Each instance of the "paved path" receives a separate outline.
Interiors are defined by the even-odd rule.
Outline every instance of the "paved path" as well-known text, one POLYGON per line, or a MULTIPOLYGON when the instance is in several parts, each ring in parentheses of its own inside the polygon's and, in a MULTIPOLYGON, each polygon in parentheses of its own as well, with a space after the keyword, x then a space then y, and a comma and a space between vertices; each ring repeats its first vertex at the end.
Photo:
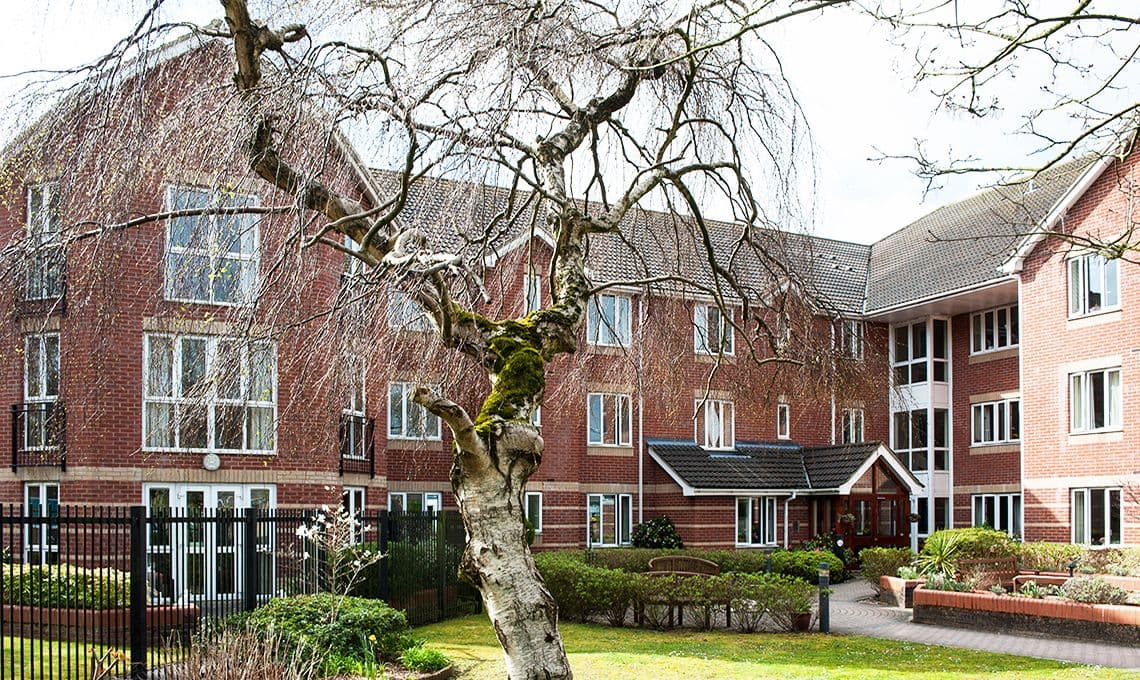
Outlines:
POLYGON ((860 579, 834 586, 831 598, 831 632, 853 634, 953 647, 966 648, 1120 668, 1140 669, 1140 649, 1123 646, 1063 639, 987 632, 910 622, 911 614, 910 610, 878 604, 873 600, 874 592, 870 585, 860 579))

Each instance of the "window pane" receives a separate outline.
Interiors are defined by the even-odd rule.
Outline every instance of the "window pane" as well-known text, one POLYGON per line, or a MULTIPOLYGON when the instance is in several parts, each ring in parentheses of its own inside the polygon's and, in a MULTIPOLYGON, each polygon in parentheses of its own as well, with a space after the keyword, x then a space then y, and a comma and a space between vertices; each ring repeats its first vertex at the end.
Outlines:
POLYGON ((1081 544, 1088 544, 1088 539, 1086 523, 1088 518, 1087 515, 1087 509, 1086 490, 1081 490, 1073 491, 1071 524, 1073 528, 1074 543, 1081 544))
POLYGON ((919 323, 912 326, 912 341, 911 343, 912 357, 916 359, 927 357, 926 338, 926 327, 924 323, 919 323))
POLYGON ((59 336, 54 334, 43 335, 44 359, 44 396, 51 397, 59 395, 59 389, 60 356, 59 349, 59 336))
POLYGON ((1119 306, 1118 260, 1114 259, 1107 261, 1104 265, 1104 307, 1114 307, 1119 306))
POLYGON ((1068 265, 1069 309, 1070 315, 1080 314, 1083 310, 1082 309, 1083 289, 1081 281, 1082 265, 1083 260, 1080 258, 1069 260, 1068 265))
POLYGON ((1020 438, 1020 404, 1019 400, 1013 400, 1008 403, 1009 415, 1009 439, 1012 441, 1018 441, 1020 438))
POLYGON ((273 401, 274 351, 273 346, 265 343, 257 343, 250 348, 249 385, 249 393, 248 398, 253 401, 261 401, 266 402, 273 401))
POLYGON ((173 397, 173 382, 172 378, 173 366, 173 342, 171 338, 158 336, 149 336, 147 340, 148 349, 147 382, 147 396, 166 397, 173 397))
POLYGON ((631 324, 630 323, 630 298, 626 297, 616 297, 617 304, 616 329, 616 336, 621 345, 628 346, 630 341, 631 324))
POLYGON ((616 330, 617 332, 615 306, 616 298, 612 296, 601 296, 601 309, 602 327, 600 333, 601 342, 604 344, 616 344, 616 330))
POLYGON ((602 443, 603 439, 602 435, 603 429, 603 397, 599 394, 591 394, 588 398, 588 442, 594 444, 602 443))
POLYGON ((1018 305, 1013 305, 1010 309, 1010 345, 1019 345, 1019 310, 1018 305))
POLYGON ((1087 374, 1087 395, 1089 402, 1090 421, 1089 425, 1091 429, 1102 428, 1106 426, 1106 417, 1107 413, 1105 372, 1097 371, 1087 374))
POLYGON ((630 542, 630 537, 632 514, 632 497, 629 495, 620 495, 620 502, 618 519, 619 531, 619 543, 626 544, 630 542))
POLYGON ((587 308, 587 339, 589 343, 598 344, 600 337, 600 328, 601 322, 600 311, 598 307, 598 298, 595 296, 591 298, 587 308))
POLYGON ((1122 519, 1122 491, 1118 489, 1107 490, 1108 498, 1108 529, 1109 535, 1107 543, 1118 545, 1122 543, 1123 530, 1122 519))
POLYGON ((927 415, 925 410, 915 410, 910 412, 911 428, 911 447, 916 449, 921 448, 926 448, 928 445, 927 422, 927 415))
POLYGON ((601 543, 601 522, 602 518, 601 509, 601 495, 589 495, 587 508, 588 516, 588 534, 591 544, 597 544, 601 543))
POLYGON ((1018 538, 1022 535, 1021 524, 1021 497, 1019 493, 1012 496, 1012 529, 1011 533, 1018 538))
POLYGON ((750 543, 749 536, 750 523, 749 518, 749 498, 737 498, 737 518, 736 523, 737 535, 736 539, 737 543, 744 544, 750 543))
POLYGON ((937 448, 946 448, 948 445, 949 422, 948 417, 948 411, 945 409, 934 409, 934 446, 937 448))
POLYGON ((602 543, 606 545, 615 545, 617 542, 617 517, 618 509, 615 494, 604 494, 601 498, 602 543))
POLYGON ((1070 429, 1074 431, 1080 431, 1086 429, 1086 425, 1084 415, 1084 375, 1080 374, 1074 374, 1070 376, 1070 429))
POLYGON ((274 417, 272 408, 256 407, 247 407, 247 427, 246 448, 253 450, 270 450, 274 448, 274 417))
POLYGON ((615 410, 618 423, 618 443, 624 445, 631 444, 630 400, 628 396, 618 395, 615 398, 616 406, 615 410))
POLYGON ((1092 312, 1101 309, 1104 303, 1103 295, 1104 281, 1104 260, 1098 256, 1087 256, 1085 259, 1087 272, 1086 277, 1086 312, 1092 312))
POLYGON ((403 383, 392 383, 389 388, 389 435, 397 437, 403 436, 404 432, 403 399, 403 383))
POLYGON ((207 410, 199 405, 189 405, 181 409, 178 426, 178 445, 182 448, 206 448, 209 444, 207 440, 207 410))
POLYGON ((181 342, 181 359, 180 396, 204 396, 195 392, 206 373, 206 343, 204 339, 194 338, 183 338, 181 342))
POLYGON ((894 448, 897 450, 902 450, 910 448, 909 441, 909 435, 910 429, 908 412, 898 412, 893 415, 894 425, 894 448))
POLYGON ((995 325, 995 316, 993 311, 989 311, 984 314, 985 332, 985 336, 984 340, 986 349, 993 349, 995 345, 996 330, 995 325))
POLYGON ((976 444, 983 442, 983 407, 979 405, 972 406, 972 442, 976 444))
POLYGON ((975 314, 971 316, 972 322, 972 343, 971 348, 972 352, 980 352, 983 348, 983 339, 982 314, 975 314))
POLYGON ((226 449, 241 449, 243 441, 243 429, 245 418, 245 408, 239 405, 227 404, 220 404, 214 408, 215 447, 226 449))
POLYGON ((909 360, 909 329, 905 326, 894 328, 894 362, 899 363, 904 362, 909 360))
POLYGON ((947 342, 947 322, 942 319, 935 319, 933 322, 933 357, 939 359, 948 359, 947 342))
POLYGON ((997 341, 996 343, 998 347, 1003 347, 1009 345, 1009 334, 1008 313, 1008 309, 1000 309, 996 311, 997 317, 997 341))
POLYGON ((27 397, 43 397, 43 384, 42 375, 43 371, 42 362, 41 336, 33 335, 25 337, 25 371, 26 379, 25 388, 27 397))
POLYGON ((1120 374, 1119 370, 1107 371, 1107 412, 1105 425, 1108 427, 1117 427, 1121 425, 1122 421, 1122 414, 1120 374))
POLYGON ((1107 537, 1106 516, 1105 490, 1101 489, 1091 489, 1089 493, 1090 541, 1092 545, 1104 545, 1107 537))
POLYGON ((146 446, 153 448, 168 448, 174 446, 173 425, 173 418, 174 406, 170 404, 163 404, 147 403, 145 408, 146 424, 146 446))
POLYGON ((911 365, 911 383, 919 383, 926 382, 927 378, 927 365, 925 361, 919 361, 911 365))

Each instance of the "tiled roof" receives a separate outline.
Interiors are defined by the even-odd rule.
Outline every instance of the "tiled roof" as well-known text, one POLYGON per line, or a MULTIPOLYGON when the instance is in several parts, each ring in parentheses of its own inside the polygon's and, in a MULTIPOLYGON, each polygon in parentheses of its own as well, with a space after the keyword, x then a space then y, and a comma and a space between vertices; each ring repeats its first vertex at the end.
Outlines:
POLYGON ((806 447, 790 442, 738 442, 735 449, 721 451, 706 450, 691 441, 648 439, 647 443, 654 454, 690 487, 702 490, 804 491, 822 489, 835 489, 848 482, 869 457, 882 447, 877 442, 821 447, 806 447))
MULTIPOLYGON (((708 220, 714 260, 735 272, 751 297, 763 298, 789 280, 802 284, 825 311, 853 314, 861 313, 870 246, 796 234, 786 234, 767 229, 750 229, 748 239, 741 224, 708 220)), ((533 220, 540 229, 542 213, 536 214, 528 193, 518 193, 515 206, 507 206, 511 195, 506 189, 490 185, 436 178, 425 178, 414 185, 401 218, 406 226, 414 226, 430 234, 442 249, 463 254, 470 261, 503 254, 497 250, 530 232, 533 220), (490 240, 475 240, 492 224, 490 240)), ((596 283, 636 280, 669 275, 714 287, 709 252, 691 220, 661 211, 634 210, 625 218, 619 233, 591 236, 588 263, 592 280, 596 283)), ((381 188, 391 188, 392 175, 384 171, 374 171, 374 179, 381 188)))
POLYGON ((868 314, 1003 278, 999 268, 1024 236, 1034 228, 1095 159, 1087 157, 1065 163, 1043 172, 1029 184, 996 187, 939 208, 872 245, 866 307, 868 314))

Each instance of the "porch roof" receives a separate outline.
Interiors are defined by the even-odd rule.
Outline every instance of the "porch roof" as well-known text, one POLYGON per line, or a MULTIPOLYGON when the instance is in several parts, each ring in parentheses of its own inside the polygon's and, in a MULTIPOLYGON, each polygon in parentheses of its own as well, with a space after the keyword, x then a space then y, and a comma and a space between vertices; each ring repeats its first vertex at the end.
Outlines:
POLYGON ((849 494, 849 488, 876 460, 883 459, 914 493, 923 486, 886 446, 878 442, 825 446, 806 447, 794 442, 737 442, 733 449, 709 450, 687 440, 647 439, 649 454, 681 487, 685 495, 784 494, 849 494))

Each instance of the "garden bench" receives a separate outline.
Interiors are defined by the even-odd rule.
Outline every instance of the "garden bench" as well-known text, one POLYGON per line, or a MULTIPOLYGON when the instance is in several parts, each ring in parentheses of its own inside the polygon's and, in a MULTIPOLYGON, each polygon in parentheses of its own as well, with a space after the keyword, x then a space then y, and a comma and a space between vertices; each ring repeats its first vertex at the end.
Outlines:
MULTIPOLYGON (((678 555, 665 555, 650 559, 648 563, 649 569, 645 574, 649 576, 680 576, 684 577, 695 576, 707 577, 720 575, 720 567, 715 562, 697 557, 678 555)), ((676 614, 676 625, 683 625, 683 612, 685 603, 676 599, 646 602, 645 604, 668 604, 677 606, 670 606, 669 615, 669 628, 674 627, 674 610, 676 614)), ((725 601, 726 623, 731 626, 731 604, 725 601)))
POLYGON ((995 558, 964 559, 959 561, 957 567, 958 574, 962 576, 979 575, 984 576, 989 585, 996 585, 1011 586, 1019 573, 1018 565, 1016 557, 995 558))

